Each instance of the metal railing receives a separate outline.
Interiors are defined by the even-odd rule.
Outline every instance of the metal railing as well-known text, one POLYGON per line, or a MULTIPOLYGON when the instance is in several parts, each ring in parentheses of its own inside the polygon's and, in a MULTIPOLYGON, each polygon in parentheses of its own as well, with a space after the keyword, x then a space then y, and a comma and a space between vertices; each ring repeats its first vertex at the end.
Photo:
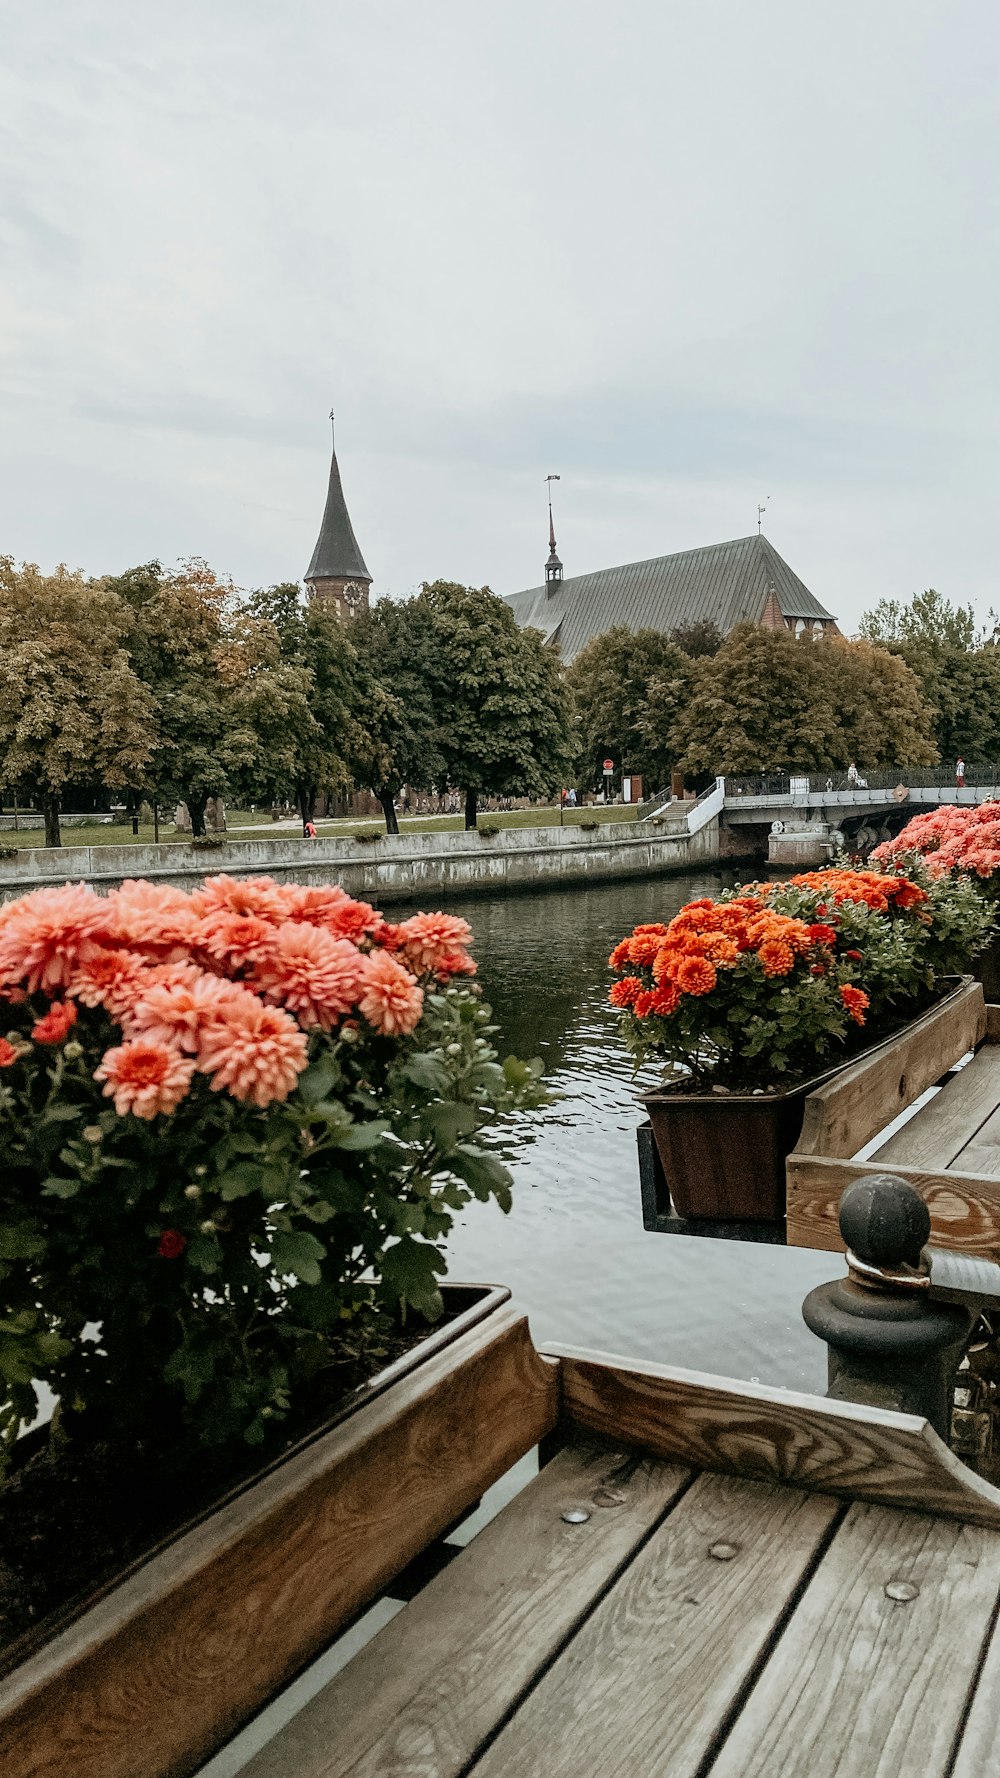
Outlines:
MULTIPOLYGON (((907 767, 857 768, 857 776, 853 779, 845 772, 798 774, 775 773, 725 776, 726 799, 787 797, 807 788, 810 794, 875 792, 891 794, 900 784, 909 790, 938 789, 945 793, 956 790, 954 770, 938 767, 907 767)), ((964 789, 1000 790, 1000 763, 967 767, 964 776, 964 789)))

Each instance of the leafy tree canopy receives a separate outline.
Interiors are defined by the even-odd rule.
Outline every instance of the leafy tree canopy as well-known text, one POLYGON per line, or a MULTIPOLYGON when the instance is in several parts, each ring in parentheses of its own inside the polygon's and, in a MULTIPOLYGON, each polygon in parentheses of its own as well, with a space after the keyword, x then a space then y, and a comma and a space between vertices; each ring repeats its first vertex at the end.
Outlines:
POLYGON ((674 628, 670 633, 670 639, 687 655, 692 658, 715 655, 725 640, 724 634, 717 624, 708 619, 702 619, 674 628))
POLYGON ((466 795, 466 827, 475 826, 478 794, 544 795, 558 788, 573 756, 575 741, 571 703, 557 657, 536 629, 519 629, 509 606, 487 587, 472 588, 444 581, 426 583, 414 601, 413 621, 428 628, 424 657, 437 724, 437 741, 442 763, 441 780, 464 788, 466 795))
POLYGON ((399 601, 384 598, 359 618, 352 633, 370 688, 368 719, 370 742, 369 756, 359 762, 359 776, 379 797, 390 833, 398 830, 394 801, 404 785, 427 790, 446 779, 447 771, 439 739, 442 715, 435 702, 434 631, 428 613, 417 598, 399 601))
POLYGON ((879 644, 912 644, 969 649, 976 645, 976 625, 972 606, 956 606, 933 587, 915 595, 909 602, 884 598, 862 618, 859 633, 862 639, 879 644))
POLYGON ((634 632, 621 625, 591 639, 567 670, 566 678, 575 698, 579 735, 577 770, 585 785, 601 784, 603 758, 612 757, 618 770, 640 773, 649 787, 666 782, 677 759, 671 732, 689 693, 693 663, 674 640, 651 628, 634 632))
POLYGON ((129 613, 110 582, 89 580, 61 566, 48 577, 32 564, 17 567, 10 557, 0 558, 0 781, 24 786, 44 809, 46 845, 59 845, 59 806, 65 785, 90 779, 112 787, 129 785, 145 769, 156 744, 154 701, 132 668, 124 643, 129 626, 129 613))

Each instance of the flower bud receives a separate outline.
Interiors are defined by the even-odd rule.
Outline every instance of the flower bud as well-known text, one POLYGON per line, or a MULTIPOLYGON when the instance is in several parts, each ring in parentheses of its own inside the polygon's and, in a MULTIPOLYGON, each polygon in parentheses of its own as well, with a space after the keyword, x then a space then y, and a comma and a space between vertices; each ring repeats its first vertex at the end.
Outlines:
POLYGON ((100 1125, 86 1125, 82 1130, 81 1134, 83 1139, 94 1145, 100 1144, 103 1139, 103 1131, 100 1125))
POLYGON ((205 1235, 215 1235, 217 1226, 215 1220, 208 1219, 199 1224, 200 1232, 205 1235))
POLYGON ((83 1056, 84 1052, 83 1046, 76 1040, 71 1039, 63 1045, 63 1055, 69 1061, 79 1060, 83 1056))
POLYGON ((202 1190, 199 1185, 192 1183, 184 1188, 184 1193, 185 1197, 191 1200, 196 1200, 200 1198, 202 1194, 202 1190))
POLYGON ((203 1178, 207 1175, 208 1169, 206 1165, 201 1164, 194 1167, 193 1171, 196 1178, 203 1178))

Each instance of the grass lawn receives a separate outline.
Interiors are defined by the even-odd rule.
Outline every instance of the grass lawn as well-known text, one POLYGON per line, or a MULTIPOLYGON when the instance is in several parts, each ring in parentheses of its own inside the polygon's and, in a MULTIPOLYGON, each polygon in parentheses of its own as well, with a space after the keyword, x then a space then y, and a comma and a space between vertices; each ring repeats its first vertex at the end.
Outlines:
MULTIPOLYGON (((63 847, 152 844, 154 837, 152 825, 140 824, 138 837, 132 834, 131 823, 119 824, 98 822, 62 827, 63 847)), ((300 837, 301 829, 297 821, 268 824, 260 815, 240 810, 227 812, 230 837, 265 840, 300 837)), ((545 808, 480 814, 480 827, 560 826, 560 811, 556 808, 545 808)), ((634 806, 613 805, 562 811, 562 823, 568 826, 584 821, 627 822, 635 819, 638 812, 634 806)), ((336 837, 358 833, 385 832, 382 818, 354 818, 317 821, 318 836, 336 837)), ((465 823, 461 814, 440 816, 429 815, 400 818, 401 832, 461 831, 465 823)), ((42 828, 0 829, 0 852, 5 848, 41 848, 45 842, 42 828)), ((160 823, 160 843, 165 845, 183 843, 188 836, 177 834, 168 823, 160 823)), ((215 868, 214 859, 222 855, 206 848, 206 870, 215 868)))

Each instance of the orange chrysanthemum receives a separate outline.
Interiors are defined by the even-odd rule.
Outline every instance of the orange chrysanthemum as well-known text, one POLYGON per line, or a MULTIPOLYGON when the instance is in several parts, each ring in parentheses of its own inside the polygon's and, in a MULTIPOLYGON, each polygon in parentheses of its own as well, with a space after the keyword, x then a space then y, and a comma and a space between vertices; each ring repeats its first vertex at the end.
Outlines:
POLYGON ((617 1008, 626 1008, 634 1006, 636 999, 644 990, 642 980, 635 976, 627 976, 614 983, 609 992, 609 1002, 617 1008))
POLYGON ((459 973, 473 974, 476 970, 475 962, 468 956, 465 948, 472 937, 471 927, 464 919, 438 912, 418 914, 399 924, 395 932, 395 943, 402 948, 408 961, 414 966, 418 974, 429 972, 444 977, 459 973))
POLYGON ((840 996, 852 1019, 859 1025, 865 1025, 865 1013, 870 1004, 869 998, 864 991, 850 984, 845 984, 840 987, 840 996))
POLYGON ((211 1077, 212 1091, 227 1090, 234 1098, 264 1107, 287 1098, 308 1062, 307 1038, 288 1014, 275 1007, 264 1005, 248 992, 227 1008, 225 1018, 206 1025, 202 1030, 197 1067, 211 1077))
POLYGON ((386 1036, 406 1035, 413 1031, 421 1016, 423 1005, 423 991, 410 973, 386 951, 376 951, 364 959, 364 986, 358 1008, 370 1025, 386 1036))
POLYGON ((363 987, 365 958, 348 939, 333 937, 327 930, 288 921, 275 929, 271 951, 253 968, 251 980, 270 1001, 288 1008, 305 1028, 332 1029, 340 1018, 354 1010, 363 987))
POLYGON ((0 1068, 9 1067, 16 1063, 19 1057, 19 1053, 7 1039, 0 1037, 0 1068))
POLYGON ((711 992, 716 985, 717 975, 714 965, 704 957, 687 957, 679 964, 673 978, 677 989, 682 993, 692 996, 702 996, 711 992))
POLYGON ((200 920, 219 911, 243 915, 253 914, 278 924, 291 917, 288 911, 299 891, 286 889, 266 875, 242 881, 223 874, 205 880, 201 888, 190 896, 190 908, 200 920))
POLYGON ((77 1020, 78 1014, 76 1005, 71 1001, 54 1001, 45 1015, 38 1019, 32 1027, 31 1036, 34 1041, 45 1044, 59 1044, 64 1040, 77 1020))
POLYGON ((208 1025, 227 1019, 233 1007, 247 1001, 255 1002, 255 997, 237 983, 224 980, 210 974, 199 972, 191 977, 172 981, 153 981, 144 990, 126 1019, 125 1026, 129 1037, 139 1036, 195 1054, 199 1051, 202 1035, 208 1025))
POLYGON ((104 1083, 104 1095, 113 1099, 116 1112, 122 1117, 129 1113, 148 1122, 158 1114, 171 1114, 188 1092, 195 1068, 194 1060, 183 1056, 174 1047, 143 1038, 138 1038, 106 1052, 93 1078, 104 1083))
POLYGON ((113 950, 100 948, 76 964, 67 986, 67 994, 88 1008, 103 1006, 114 1020, 120 1022, 133 1007, 147 979, 144 958, 126 949, 113 950))
POLYGON ((254 913, 241 914, 225 909, 217 909, 204 917, 199 923, 197 944, 212 960, 231 970, 237 970, 261 961, 268 953, 273 942, 275 927, 273 923, 254 913))
POLYGON ((783 939, 769 938, 760 944, 757 952, 764 974, 770 977, 778 977, 791 973, 795 963, 795 954, 791 945, 783 939))

